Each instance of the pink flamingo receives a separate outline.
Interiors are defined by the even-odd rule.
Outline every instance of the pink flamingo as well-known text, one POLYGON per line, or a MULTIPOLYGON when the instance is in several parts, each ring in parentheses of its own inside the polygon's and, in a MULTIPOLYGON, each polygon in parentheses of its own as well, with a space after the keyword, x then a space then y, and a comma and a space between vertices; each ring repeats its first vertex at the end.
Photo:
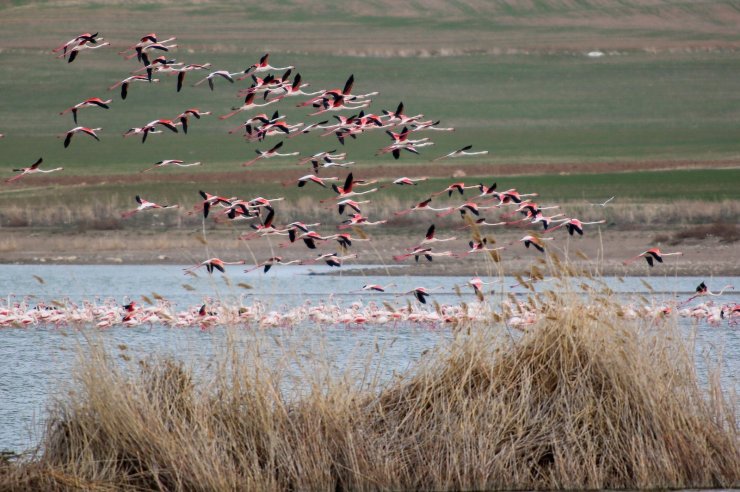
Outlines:
POLYGON ((58 167, 54 169, 45 170, 41 170, 39 167, 42 162, 43 162, 43 158, 39 158, 36 162, 29 167, 21 168, 17 169, 13 169, 13 172, 17 172, 21 173, 4 181, 7 183, 10 183, 20 179, 24 176, 32 174, 41 173, 49 173, 63 170, 63 167, 58 167))
POLYGON ((87 107, 100 107, 105 109, 109 109, 108 103, 109 105, 112 100, 103 100, 100 98, 94 97, 96 98, 90 98, 71 107, 59 113, 61 116, 72 111, 74 123, 77 124, 77 114, 78 110, 87 107))

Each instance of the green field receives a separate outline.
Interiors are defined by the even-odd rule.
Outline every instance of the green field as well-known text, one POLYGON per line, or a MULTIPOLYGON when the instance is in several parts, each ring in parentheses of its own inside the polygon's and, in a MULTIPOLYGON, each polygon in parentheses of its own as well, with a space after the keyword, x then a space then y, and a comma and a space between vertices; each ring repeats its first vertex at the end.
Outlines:
MULTIPOLYGON (((137 138, 123 139, 123 131, 158 118, 171 118, 190 106, 223 114, 240 101, 234 95, 247 81, 231 85, 219 79, 216 91, 190 85, 206 74, 188 73, 182 93, 175 93, 175 78, 164 74, 159 84, 132 86, 126 101, 105 89, 140 66, 115 54, 148 32, 156 31, 162 38, 177 35, 179 47, 169 55, 186 63, 212 63, 212 69, 241 70, 269 50, 273 65, 295 65, 312 90, 340 87, 351 72, 356 76, 355 92, 380 91, 370 109, 377 113, 404 101, 407 114, 421 113, 456 129, 454 133, 426 132, 436 142, 419 156, 405 154, 399 162, 373 154, 389 141, 382 132, 367 133, 345 144, 356 176, 379 165, 388 166, 390 177, 424 175, 430 168, 456 170, 490 163, 486 179, 497 178, 503 187, 531 188, 554 200, 593 200, 614 195, 644 201, 685 199, 705 200, 738 199, 738 158, 740 154, 740 94, 736 88, 740 73, 736 49, 740 44, 733 22, 740 17, 734 2, 625 1, 606 5, 589 1, 570 3, 543 0, 527 4, 503 1, 431 2, 399 5, 386 1, 344 3, 287 1, 270 6, 223 2, 93 3, 80 6, 57 2, 0 2, 0 89, 1 177, 11 177, 10 168, 28 165, 41 155, 48 167, 65 166, 64 176, 133 174, 161 159, 199 160, 205 165, 190 171, 192 183, 42 187, 45 177, 23 180, 17 187, 0 186, 0 203, 23 203, 18 188, 29 198, 66 202, 70 196, 110 203, 111 197, 150 193, 180 198, 208 185, 223 194, 294 194, 276 182, 293 180, 309 171, 284 159, 259 162, 253 169, 278 169, 273 183, 256 183, 240 164, 278 140, 252 144, 225 132, 245 119, 240 114, 225 122, 211 116, 191 123, 189 134, 153 134, 145 145, 137 138), (665 168, 678 161, 731 169, 631 174, 497 177, 497 165, 518 164, 525 175, 529 164, 578 164, 643 161, 662 162, 665 168), (111 110, 87 109, 80 111, 80 124, 101 128, 101 143, 79 134, 65 150, 57 136, 74 126, 70 115, 58 116, 59 111, 91 96, 112 97, 111 110), (49 50, 80 32, 99 31, 114 46, 82 53, 72 65, 53 57, 49 50), (430 164, 431 159, 467 144, 491 151, 487 157, 430 164), (208 172, 242 171, 240 183, 213 183, 208 172), (585 53, 599 48, 607 55, 591 59, 585 53)), ((313 134, 288 140, 283 150, 305 154, 341 147, 334 138, 313 134)), ((292 98, 273 106, 292 123, 320 121, 292 98)), ((415 198, 445 185, 442 179, 417 187, 415 198)))

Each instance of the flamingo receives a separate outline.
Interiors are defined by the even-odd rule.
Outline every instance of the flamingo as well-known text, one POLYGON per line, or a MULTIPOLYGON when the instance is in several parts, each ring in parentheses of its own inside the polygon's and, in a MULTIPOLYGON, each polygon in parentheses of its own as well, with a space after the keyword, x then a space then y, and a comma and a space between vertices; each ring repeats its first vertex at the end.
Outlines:
POLYGON ((415 144, 413 143, 406 142, 404 143, 399 143, 390 145, 386 147, 380 149, 376 152, 376 156, 382 155, 387 153, 391 153, 396 160, 400 158, 400 154, 401 150, 405 150, 411 153, 419 155, 418 149, 422 147, 430 146, 435 144, 432 142, 424 142, 415 144))
POLYGON ((517 242, 523 242, 525 247, 528 248, 532 246, 541 252, 544 252, 544 245, 543 241, 555 239, 551 237, 539 237, 531 235, 526 235, 517 242))
POLYGON ((77 124, 77 114, 78 110, 87 107, 100 107, 105 109, 109 109, 108 103, 109 105, 112 100, 103 100, 100 98, 94 97, 96 98, 90 98, 71 107, 59 113, 61 116, 72 111, 74 123, 77 124))
POLYGON ((280 67, 272 67, 269 63, 269 53, 265 53, 260 59, 257 63, 253 64, 246 69, 245 69, 244 73, 249 73, 253 74, 271 71, 269 70, 278 71, 289 70, 295 68, 294 66, 280 67))
POLYGON ((191 267, 183 269, 186 274, 193 272, 201 267, 205 266, 209 274, 213 273, 214 270, 218 270, 225 274, 225 265, 241 265, 245 264, 245 260, 241 260, 232 262, 226 262, 218 258, 211 258, 191 267))
MULTIPOLYGON (((340 187, 335 184, 332 184, 332 189, 338 196, 334 198, 338 200, 341 199, 348 198, 354 196, 362 195, 377 191, 377 187, 363 192, 357 192, 353 191, 353 187, 363 182, 358 180, 354 180, 353 173, 349 173, 345 180, 344 186, 340 187)), ((364 184, 370 184, 375 182, 373 181, 364 184)))
POLYGON ((267 273, 272 267, 276 265, 280 265, 301 264, 301 260, 283 261, 282 257, 278 256, 273 257, 265 261, 256 265, 252 268, 243 271, 247 273, 260 268, 263 268, 263 273, 267 273))
POLYGON ((262 151, 254 149, 258 156, 255 158, 242 164, 243 168, 244 167, 250 166, 256 162, 261 159, 268 159, 274 157, 285 157, 299 155, 299 152, 287 153, 280 153, 276 152, 283 146, 284 142, 285 141, 281 141, 267 151, 262 151))
POLYGON ((346 152, 338 154, 334 154, 338 149, 334 149, 329 151, 322 151, 312 155, 312 156, 301 159, 297 162, 297 165, 301 165, 306 164, 316 159, 320 159, 324 157, 328 157, 339 160, 346 158, 346 152))
POLYGON ((301 74, 297 72, 292 83, 288 85, 284 85, 275 89, 268 89, 265 93, 264 97, 267 98, 270 93, 273 92, 282 91, 283 93, 274 98, 280 100, 284 98, 301 95, 307 96, 311 96, 324 92, 320 91, 311 93, 302 92, 302 88, 310 86, 307 83, 301 84, 301 74))
POLYGON ((318 174, 320 168, 324 168, 339 167, 346 168, 356 163, 354 161, 346 162, 337 162, 328 156, 324 156, 321 160, 316 159, 312 159, 311 162, 314 172, 318 174))
POLYGON ((369 221, 368 218, 363 216, 359 213, 354 213, 356 214, 351 215, 349 219, 343 221, 338 227, 338 229, 344 229, 352 227, 356 225, 361 225, 370 226, 386 224, 387 220, 369 221))
POLYGON ((93 34, 89 33, 84 33, 79 35, 67 42, 62 44, 56 48, 51 51, 55 53, 62 51, 65 56, 69 48, 77 45, 83 42, 89 42, 93 44, 97 44, 99 33, 97 32, 93 34))
POLYGON ((190 108, 173 118, 174 120, 178 120, 182 126, 184 134, 187 134, 188 125, 189 117, 192 116, 199 120, 203 116, 209 115, 213 114, 209 111, 201 111, 196 108, 190 108))
POLYGON ((351 293, 357 293, 371 291, 384 293, 388 289, 397 285, 392 283, 383 286, 376 284, 366 284, 362 286, 362 288, 356 291, 352 291, 351 293))
POLYGON ((414 178, 402 177, 394 180, 392 184, 403 186, 416 186, 419 182, 423 182, 429 179, 426 177, 414 178))
POLYGON ((400 102, 395 112, 391 114, 388 110, 383 110, 384 117, 387 118, 388 123, 398 126, 413 123, 417 121, 423 117, 423 114, 419 114, 415 116, 408 116, 403 114, 404 108, 404 103, 400 102))
POLYGON ((291 134, 286 138, 293 138, 296 136, 303 134, 307 134, 316 129, 322 129, 321 125, 325 125, 329 121, 325 120, 320 122, 310 124, 297 131, 291 134))
POLYGON ((308 181, 313 182, 325 188, 328 186, 323 181, 335 180, 339 179, 337 177, 321 178, 311 174, 298 178, 298 187, 304 187, 308 181))
POLYGON ((153 133, 162 133, 154 130, 157 124, 168 129, 175 133, 179 133, 178 132, 176 125, 172 120, 164 119, 158 119, 150 122, 141 129, 142 137, 142 144, 146 141, 148 134, 153 133))
POLYGON ((576 233, 582 236, 583 234, 583 225, 589 225, 602 224, 606 222, 606 220, 602 220, 589 222, 582 222, 578 219, 574 218, 570 218, 561 224, 552 229, 553 231, 561 227, 566 227, 568 232, 572 237, 576 233))
POLYGON ((135 209, 121 213, 121 218, 127 218, 137 213, 145 210, 156 209, 171 209, 178 208, 178 205, 161 205, 142 199, 138 194, 135 197, 136 202, 140 205, 135 209))
POLYGON ((469 201, 457 207, 446 207, 440 212, 436 214, 439 217, 443 217, 451 214, 458 210, 463 216, 468 211, 477 216, 481 215, 480 214, 479 210, 489 209, 497 207, 495 205, 489 206, 481 206, 473 202, 469 201))
POLYGON ((453 131, 456 129, 451 127, 440 128, 435 125, 441 124, 439 120, 435 121, 430 120, 422 122, 416 121, 410 124, 412 132, 422 131, 426 130, 441 131, 453 131))
POLYGON ((432 252, 432 247, 427 247, 417 246, 409 253, 398 255, 394 255, 393 258, 396 261, 401 261, 409 257, 414 256, 417 263, 420 257, 422 256, 428 260, 429 262, 433 261, 433 257, 447 257, 456 256, 451 251, 439 252, 432 252))
POLYGON ((651 248, 634 257, 624 261, 623 264, 627 265, 642 257, 645 259, 650 267, 654 267, 654 261, 661 263, 663 263, 663 257, 667 256, 682 255, 683 253, 679 252, 667 253, 663 253, 657 248, 651 248))
POLYGON ((428 297, 432 294, 429 293, 434 290, 440 289, 442 287, 437 287, 433 289, 427 289, 423 287, 417 287, 412 290, 398 295, 407 295, 411 294, 422 304, 426 304, 426 297, 428 297))
POLYGON ((441 194, 447 193, 450 198, 455 190, 461 195, 463 195, 465 189, 470 189, 479 187, 477 185, 467 186, 462 182, 456 182, 458 183, 453 183, 448 186, 444 189, 438 192, 436 192, 431 195, 432 197, 437 196, 441 194))
POLYGON ((489 239, 483 238, 477 241, 471 241, 467 244, 469 244, 470 250, 461 254, 456 255, 457 258, 468 256, 468 255, 483 252, 493 252, 502 250, 507 248, 504 246, 493 248, 487 248, 486 245, 489 239))
POLYGON ((331 111, 354 110, 366 108, 371 104, 370 100, 354 105, 350 105, 346 104, 344 96, 333 95, 330 97, 324 98, 318 103, 313 104, 316 107, 320 109, 310 114, 310 116, 315 116, 331 111))
POLYGON ((486 282, 482 281, 479 277, 474 277, 468 281, 468 285, 472 286, 474 290, 475 295, 479 298, 479 300, 483 301, 483 294, 482 290, 484 285, 491 285, 495 282, 486 282))
POLYGON ((43 158, 39 158, 38 160, 29 167, 21 168, 17 169, 13 169, 13 172, 17 172, 21 173, 4 181, 7 183, 10 183, 20 179, 24 176, 31 174, 40 173, 49 173, 63 170, 63 167, 59 167, 54 169, 45 170, 41 170, 39 167, 42 162, 43 162, 43 158))
POLYGON ((348 198, 344 200, 337 202, 338 210, 339 215, 343 215, 345 210, 347 207, 353 209, 356 213, 360 214, 361 212, 359 205, 368 203, 372 200, 356 201, 348 198))
POLYGON ((351 91, 354 83, 354 76, 352 73, 345 83, 342 89, 333 89, 325 91, 319 91, 319 95, 308 100, 296 106, 303 107, 315 104, 324 99, 335 96, 342 96, 350 100, 364 99, 377 94, 377 92, 363 95, 351 95, 351 91))
POLYGON ((278 101, 276 100, 270 100, 263 104, 254 103, 255 93, 251 93, 246 96, 243 104, 239 107, 232 107, 232 111, 224 115, 219 116, 219 119, 224 120, 229 118, 242 111, 247 111, 254 108, 262 107, 267 106, 278 101))
POLYGON ((681 303, 681 304, 685 304, 698 297, 705 296, 722 296, 727 289, 733 290, 734 286, 730 284, 725 286, 717 293, 711 292, 703 280, 695 289, 696 294, 681 303))
POLYGON ((215 195, 210 194, 201 190, 200 189, 199 193, 203 199, 202 207, 204 218, 207 218, 209 213, 210 207, 219 204, 223 206, 231 206, 231 199, 215 195))
POLYGON ((78 126, 66 132, 64 142, 64 147, 67 148, 70 144, 73 135, 81 132, 89 135, 94 138, 98 141, 100 141, 99 137, 97 136, 96 131, 101 131, 103 128, 95 128, 91 129, 86 127, 78 126))
MULTIPOLYGON (((93 45, 86 42, 82 42, 82 43, 72 48, 65 54, 58 56, 58 58, 63 58, 67 54, 70 56, 67 60, 68 63, 72 63, 77 57, 78 53, 86 49, 96 49, 111 45, 107 42, 101 44, 93 45)), ((104 38, 100 38, 101 40, 104 38)))
POLYGON ((420 245, 438 242, 445 242, 452 241, 457 239, 455 236, 442 239, 435 237, 436 228, 435 224, 431 224, 427 230, 425 235, 425 239, 420 243, 420 245))
POLYGON ((160 168, 168 166, 185 167, 200 166, 201 162, 188 163, 187 165, 184 161, 175 159, 166 159, 168 160, 163 160, 156 162, 154 166, 140 171, 142 173, 150 171, 154 169, 160 168))
POLYGON ((441 160, 447 158, 454 158, 466 156, 485 155, 489 153, 486 149, 485 151, 469 152, 473 145, 467 145, 467 146, 435 159, 433 161, 441 160))
POLYGON ((418 203, 414 206, 412 208, 399 211, 394 213, 395 216, 400 216, 405 215, 414 211, 421 210, 444 211, 449 209, 449 207, 445 208, 434 208, 429 206, 432 200, 431 196, 430 198, 418 203))
POLYGON ((159 82, 159 79, 151 79, 146 76, 142 75, 133 75, 124 79, 109 87, 108 90, 112 90, 120 86, 121 88, 121 97, 124 101, 127 98, 129 85, 134 82, 144 82, 155 83, 159 82))
POLYGON ((204 70, 212 65, 209 63, 204 64, 191 64, 185 65, 175 70, 178 72, 177 81, 177 92, 181 91, 186 74, 190 71, 200 70, 204 70))
POLYGON ((242 74, 243 72, 230 73, 229 71, 225 70, 219 70, 210 73, 209 75, 192 85, 194 86, 198 86, 207 81, 211 91, 215 90, 214 89, 214 78, 220 77, 228 81, 232 84, 234 83, 234 76, 242 74))

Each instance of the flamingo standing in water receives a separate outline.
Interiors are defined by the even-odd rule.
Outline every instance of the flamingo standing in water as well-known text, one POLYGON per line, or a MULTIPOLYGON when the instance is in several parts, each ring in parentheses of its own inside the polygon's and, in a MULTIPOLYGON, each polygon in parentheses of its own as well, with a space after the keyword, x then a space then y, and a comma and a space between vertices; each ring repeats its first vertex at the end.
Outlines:
POLYGON ((245 260, 241 260, 233 262, 226 262, 218 258, 211 258, 191 267, 183 269, 186 274, 193 272, 201 267, 205 266, 209 274, 213 273, 214 269, 225 273, 225 265, 241 265, 245 264, 245 260))
POLYGON ((635 261, 641 257, 645 259, 650 267, 654 267, 654 261, 661 263, 663 263, 663 257, 668 256, 679 256, 683 254, 682 252, 663 253, 657 248, 651 248, 634 257, 624 261, 623 264, 627 265, 635 261))
POLYGON ((103 100, 100 98, 94 97, 96 98, 90 98, 71 107, 59 113, 61 116, 72 111, 74 123, 77 124, 77 116, 78 110, 87 107, 100 107, 105 109, 109 109, 108 103, 109 105, 112 100, 103 100))
POLYGON ((13 172, 17 172, 21 173, 4 181, 7 183, 10 183, 20 179, 25 176, 30 174, 41 173, 49 173, 63 170, 63 167, 59 167, 54 169, 45 170, 41 170, 39 167, 42 162, 43 162, 43 158, 39 158, 36 162, 29 167, 23 168, 13 169, 13 172))
POLYGON ((155 165, 149 168, 145 169, 139 172, 144 173, 155 169, 169 166, 184 167, 200 166, 201 162, 188 163, 184 163, 184 161, 175 159, 168 159, 166 160, 158 161, 155 165))
POLYGON ((485 151, 469 152, 473 145, 469 145, 445 155, 437 158, 432 161, 436 161, 448 158, 454 158, 466 156, 485 155, 489 153, 486 149, 485 151))
POLYGON ((95 132, 103 130, 100 128, 95 128, 91 129, 86 127, 78 126, 66 132, 64 142, 64 147, 67 148, 70 144, 72 138, 74 134, 79 133, 84 133, 89 135, 98 141, 101 141, 95 132))
POLYGON ((266 151, 262 151, 257 149, 254 150, 259 155, 253 159, 242 164, 243 167, 250 166, 256 162, 261 159, 268 159, 274 157, 283 157, 294 156, 299 155, 299 152, 287 153, 280 153, 276 152, 283 146, 284 142, 285 141, 281 141, 270 149, 266 151))

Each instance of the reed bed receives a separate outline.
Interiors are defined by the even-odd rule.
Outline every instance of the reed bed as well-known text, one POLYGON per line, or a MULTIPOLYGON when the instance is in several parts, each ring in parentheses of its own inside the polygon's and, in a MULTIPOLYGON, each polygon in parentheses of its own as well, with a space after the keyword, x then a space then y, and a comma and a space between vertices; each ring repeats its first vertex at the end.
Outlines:
POLYGON ((266 333, 246 344, 230 331, 220 354, 204 373, 182 361, 152 358, 124 363, 95 342, 82 355, 72 391, 52 405, 41 444, 30 457, 0 464, 0 488, 7 489, 307 490, 426 489, 557 489, 730 487, 740 485, 740 450, 735 396, 731 388, 721 388, 718 371, 711 371, 705 384, 697 380, 694 349, 673 318, 659 318, 648 324, 623 320, 619 305, 598 293, 589 302, 574 294, 551 294, 538 301, 546 316, 527 330, 513 333, 497 319, 482 328, 458 326, 447 341, 425 355, 403 375, 379 377, 383 350, 351 370, 341 370, 329 351, 307 350, 302 341, 280 342, 266 333), (281 350, 268 356, 268 344, 281 350))

